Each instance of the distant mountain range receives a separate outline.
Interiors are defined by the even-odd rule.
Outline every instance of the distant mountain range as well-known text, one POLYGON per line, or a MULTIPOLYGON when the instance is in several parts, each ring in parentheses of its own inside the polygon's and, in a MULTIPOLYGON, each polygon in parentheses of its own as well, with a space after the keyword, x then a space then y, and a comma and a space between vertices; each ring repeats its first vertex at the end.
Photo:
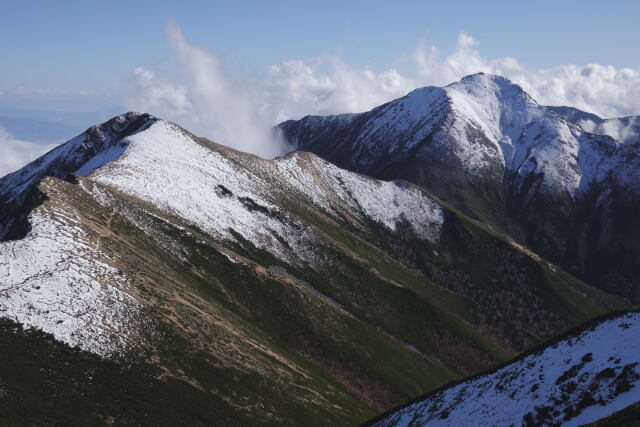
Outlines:
MULTIPOLYGON (((424 88, 367 113, 287 122, 278 126, 291 143, 309 152, 295 152, 270 160, 231 150, 149 114, 127 113, 95 126, 0 181, 0 347, 0 405, 5 423, 34 425, 45 417, 61 424, 217 425, 221 424, 354 425, 446 384, 495 367, 573 327, 615 310, 628 309, 637 286, 629 263, 614 272, 631 285, 611 290, 606 275, 592 282, 590 266, 575 267, 569 260, 591 261, 595 254, 633 256, 633 229, 618 246, 609 246, 618 226, 634 224, 616 192, 625 190, 633 202, 633 143, 587 132, 549 107, 540 107, 516 86, 497 76, 473 75, 445 88, 424 88), (573 228, 562 228, 591 209, 597 213, 573 228), (406 180, 382 181, 360 173, 406 180), (586 242, 578 252, 572 244, 586 242), (611 212, 611 222, 600 223, 611 212)), ((631 391, 637 379, 629 373, 631 391)), ((639 356, 629 353, 627 365, 639 356)))

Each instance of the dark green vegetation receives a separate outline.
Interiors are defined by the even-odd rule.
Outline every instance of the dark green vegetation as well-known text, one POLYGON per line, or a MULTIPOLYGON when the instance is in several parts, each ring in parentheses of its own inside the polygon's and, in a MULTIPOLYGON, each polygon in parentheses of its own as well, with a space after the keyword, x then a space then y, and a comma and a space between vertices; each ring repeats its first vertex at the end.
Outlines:
POLYGON ((185 381, 174 377, 159 379, 163 372, 159 367, 136 360, 106 360, 87 352, 72 348, 55 340, 52 336, 36 331, 23 329, 20 325, 6 319, 0 319, 0 425, 77 426, 112 424, 190 426, 224 424, 247 424, 248 420, 234 410, 224 401, 205 394, 185 381))

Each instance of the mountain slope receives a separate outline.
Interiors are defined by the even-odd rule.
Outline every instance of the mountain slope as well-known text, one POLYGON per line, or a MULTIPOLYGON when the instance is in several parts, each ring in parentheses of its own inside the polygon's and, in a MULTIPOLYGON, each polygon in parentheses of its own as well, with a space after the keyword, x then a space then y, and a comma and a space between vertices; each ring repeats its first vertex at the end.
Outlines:
POLYGON ((567 110, 540 106, 518 86, 499 76, 475 74, 443 88, 429 87, 415 90, 406 96, 363 113, 324 117, 309 116, 297 121, 284 122, 277 127, 295 148, 313 152, 341 167, 383 179, 405 179, 423 187, 471 217, 486 222, 499 231, 510 235, 533 250, 598 287, 636 301, 640 301, 640 272, 632 261, 640 249, 628 236, 640 230, 640 224, 634 214, 640 200, 637 184, 640 180, 640 147, 604 135, 590 133, 558 114, 579 117, 567 110))
POLYGON ((496 370, 443 388, 427 395, 397 410, 377 418, 370 425, 388 426, 423 425, 490 425, 494 426, 523 425, 552 425, 575 426, 604 419, 640 401, 640 344, 636 338, 640 330, 640 312, 629 312, 590 322, 584 327, 571 333, 496 370))
MULTIPOLYGON (((53 335, 72 363, 77 363, 72 346, 117 364, 111 368, 126 390, 126 366, 141 366, 138 381, 146 381, 168 394, 174 385, 163 387, 158 381, 189 386, 194 400, 212 402, 207 410, 182 407, 185 417, 232 417, 237 423, 352 424, 446 382, 492 366, 566 328, 625 304, 584 284, 553 265, 441 203, 417 186, 402 182, 383 182, 345 171, 309 153, 293 153, 271 161, 241 153, 197 137, 171 123, 146 115, 128 113, 95 127, 0 181, 8 241, 0 242, 0 316, 53 335)), ((87 409, 90 417, 116 417, 97 405, 87 409)), ((12 364, 21 364, 19 352, 9 356, 12 364)), ((5 394, 26 393, 8 385, 5 394)), ((43 345, 37 336, 32 346, 43 345)))
POLYGON ((0 408, 3 424, 14 426, 62 424, 72 426, 121 424, 144 425, 199 426, 222 423, 236 425, 249 424, 250 420, 220 399, 205 394, 181 378, 168 376, 159 367, 135 361, 129 364, 102 358, 92 353, 72 348, 56 340, 50 335, 37 331, 23 328, 18 324, 7 319, 0 319, 0 344, 3 350, 0 355, 0 408))

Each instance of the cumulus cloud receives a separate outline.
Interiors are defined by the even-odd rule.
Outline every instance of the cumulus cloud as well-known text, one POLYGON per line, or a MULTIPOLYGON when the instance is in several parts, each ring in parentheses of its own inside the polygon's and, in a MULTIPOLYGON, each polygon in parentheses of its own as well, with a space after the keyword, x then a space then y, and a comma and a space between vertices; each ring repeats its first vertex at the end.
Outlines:
POLYGON ((590 64, 585 66, 569 65, 564 65, 542 70, 525 70, 521 73, 507 74, 513 80, 519 83, 535 97, 539 102, 549 105, 566 105, 571 106, 606 117, 616 117, 640 114, 640 71, 627 68, 616 69, 615 67, 596 64, 590 64))
POLYGON ((59 144, 39 144, 32 142, 19 140, 12 137, 4 128, 0 127, 0 178, 20 168, 44 154, 59 144))
POLYGON ((311 114, 333 114, 364 111, 403 95, 415 88, 430 85, 446 85, 469 74, 483 72, 502 75, 519 84, 542 105, 569 105, 606 117, 640 114, 640 70, 592 64, 581 66, 569 64, 545 69, 528 69, 514 58, 487 58, 481 55, 477 41, 468 34, 460 33, 455 49, 445 55, 436 47, 422 41, 412 53, 398 56, 403 69, 392 67, 382 71, 355 67, 338 57, 327 56, 304 60, 290 60, 269 66, 265 73, 240 79, 231 77, 220 56, 209 50, 190 44, 176 23, 170 22, 167 29, 168 37, 186 72, 187 78, 178 80, 159 75, 156 70, 137 68, 134 72, 134 84, 128 104, 128 108, 149 112, 178 123, 197 133, 229 146, 264 156, 281 154, 287 148, 271 132, 271 127, 281 121, 311 114))
POLYGON ((301 117, 308 114, 334 114, 348 112, 360 112, 405 94, 416 86, 416 82, 412 79, 402 76, 395 68, 378 73, 368 69, 356 69, 337 57, 326 57, 307 62, 299 60, 293 60, 270 66, 268 77, 264 83, 265 98, 267 109, 273 112, 273 118, 277 121, 301 117))
POLYGON ((638 133, 636 129, 640 128, 640 124, 636 117, 629 120, 614 119, 603 122, 602 129, 603 134, 609 135, 618 140, 625 143, 630 141, 638 137, 638 133))
POLYGON ((128 102, 128 108, 148 112, 175 122, 198 134, 241 150, 267 157, 272 157, 285 151, 284 144, 272 133, 273 117, 260 101, 260 94, 255 86, 232 78, 226 70, 221 58, 207 49, 190 44, 184 36, 180 28, 174 22, 169 22, 167 32, 170 43, 179 57, 189 77, 183 82, 175 82, 159 75, 154 71, 138 67, 134 72, 135 78, 134 87, 128 102))

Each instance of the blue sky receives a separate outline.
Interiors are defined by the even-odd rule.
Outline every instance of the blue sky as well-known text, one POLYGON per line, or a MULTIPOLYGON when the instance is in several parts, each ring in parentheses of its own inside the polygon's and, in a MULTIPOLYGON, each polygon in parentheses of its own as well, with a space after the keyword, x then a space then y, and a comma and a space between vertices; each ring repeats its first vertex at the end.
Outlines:
POLYGON ((165 26, 168 18, 176 19, 192 43, 208 47, 225 57, 233 67, 258 68, 287 59, 305 59, 322 55, 338 55, 354 65, 383 69, 414 48, 421 37, 445 51, 455 47, 457 33, 464 31, 479 41, 483 55, 487 57, 514 57, 528 67, 547 67, 564 63, 585 64, 593 62, 620 67, 640 67, 640 55, 633 53, 632 43, 640 39, 640 27, 636 24, 640 11, 640 2, 634 1, 551 1, 519 2, 509 1, 403 1, 399 2, 345 1, 304 2, 296 1, 233 1, 223 2, 121 1, 99 2, 75 1, 3 1, 0 17, 0 49, 3 65, 0 70, 0 88, 7 92, 18 88, 69 91, 115 92, 120 80, 126 78, 136 66, 159 66, 170 70, 175 67, 173 55, 166 41, 165 26))
POLYGON ((607 2, 583 0, 547 1, 333 1, 125 1, 0 1, 0 175, 41 154, 44 149, 74 136, 90 125, 128 110, 148 112, 175 122, 200 135, 250 151, 276 122, 309 114, 332 114, 364 111, 425 85, 444 85, 477 71, 500 74, 519 84, 543 105, 570 105, 608 118, 640 114, 640 56, 635 45, 640 38, 640 1, 620 0, 607 2))

